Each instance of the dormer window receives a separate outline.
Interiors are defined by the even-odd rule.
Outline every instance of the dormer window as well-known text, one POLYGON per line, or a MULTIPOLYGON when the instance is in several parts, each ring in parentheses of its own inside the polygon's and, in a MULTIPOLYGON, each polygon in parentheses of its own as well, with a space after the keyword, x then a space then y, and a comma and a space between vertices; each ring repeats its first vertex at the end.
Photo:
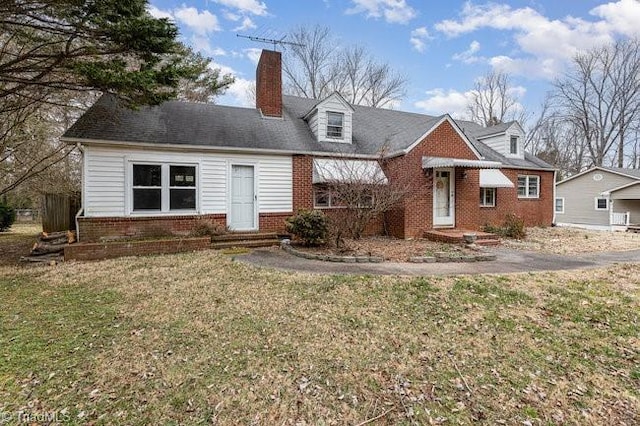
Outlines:
POLYGON ((344 113, 332 112, 327 112, 327 129, 326 134, 328 138, 343 139, 344 113))
POLYGON ((510 136, 510 154, 515 155, 519 154, 518 153, 518 136, 510 136))

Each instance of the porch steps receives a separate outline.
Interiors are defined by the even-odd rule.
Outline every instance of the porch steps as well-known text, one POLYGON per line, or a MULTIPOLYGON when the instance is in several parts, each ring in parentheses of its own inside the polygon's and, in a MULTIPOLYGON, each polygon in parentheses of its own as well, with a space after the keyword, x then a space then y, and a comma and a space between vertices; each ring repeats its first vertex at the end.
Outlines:
POLYGON ((627 232, 638 233, 640 233, 640 225, 636 224, 632 224, 634 225, 628 225, 627 228, 627 232))
POLYGON ((467 233, 475 233, 477 236, 476 244, 483 246, 494 246, 502 244, 498 235, 480 231, 465 230, 457 229, 443 229, 435 230, 431 230, 425 231, 424 238, 433 241, 455 244, 460 244, 464 243, 464 239, 463 235, 467 233))
POLYGON ((280 241, 277 233, 260 233, 256 232, 254 233, 230 233, 212 237, 212 242, 211 247, 214 249, 222 249, 236 247, 254 248, 261 247, 266 247, 278 245, 280 241))

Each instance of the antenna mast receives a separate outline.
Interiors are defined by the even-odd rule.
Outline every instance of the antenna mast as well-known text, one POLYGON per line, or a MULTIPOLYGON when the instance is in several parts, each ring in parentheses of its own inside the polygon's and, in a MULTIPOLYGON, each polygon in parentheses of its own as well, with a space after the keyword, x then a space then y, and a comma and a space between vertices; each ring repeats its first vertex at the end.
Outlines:
POLYGON ((249 39, 249 40, 262 43, 273 44, 273 50, 275 51, 278 45, 284 46, 285 45, 304 47, 304 45, 297 43, 285 41, 286 35, 279 39, 272 39, 252 36, 236 34, 237 37, 249 39))

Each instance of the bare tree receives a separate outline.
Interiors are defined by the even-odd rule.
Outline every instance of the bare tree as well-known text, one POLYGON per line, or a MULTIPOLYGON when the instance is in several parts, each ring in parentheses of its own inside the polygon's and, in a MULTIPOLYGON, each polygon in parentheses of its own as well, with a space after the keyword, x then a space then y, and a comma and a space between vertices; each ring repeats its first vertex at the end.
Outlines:
POLYGON ((492 126, 506 121, 517 120, 523 124, 525 114, 520 105, 517 98, 514 94, 513 88, 509 74, 493 71, 491 71, 486 74, 477 80, 474 88, 471 93, 471 98, 468 106, 468 110, 471 120, 486 127, 492 126))
POLYGON ((406 78, 393 70, 390 64, 376 61, 363 46, 340 48, 337 41, 332 36, 328 27, 317 25, 313 28, 299 27, 290 34, 290 40, 297 45, 287 46, 284 56, 283 70, 285 77, 285 90, 295 95, 319 100, 336 91, 352 104, 380 107, 384 107, 405 96, 406 78))
POLYGON ((332 223, 333 236, 338 247, 343 246, 343 239, 346 234, 358 240, 363 234, 367 225, 373 220, 396 207, 410 191, 410 186, 401 181, 390 181, 386 176, 376 161, 361 161, 342 158, 318 164, 317 172, 324 183, 322 187, 323 195, 327 200, 331 199, 334 206, 339 207, 330 215, 332 223))
POLYGON ((561 115, 567 122, 572 124, 580 136, 584 139, 591 164, 601 166, 608 162, 623 168, 628 133, 637 123, 640 117, 640 43, 637 39, 620 41, 579 54, 574 58, 572 69, 554 83, 554 98, 561 115))

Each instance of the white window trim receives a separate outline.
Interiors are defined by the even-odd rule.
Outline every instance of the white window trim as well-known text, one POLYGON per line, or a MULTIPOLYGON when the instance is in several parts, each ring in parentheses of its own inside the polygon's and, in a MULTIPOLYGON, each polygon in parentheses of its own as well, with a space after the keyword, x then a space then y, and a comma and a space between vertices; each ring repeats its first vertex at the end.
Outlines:
POLYGON ((594 207, 596 211, 608 211, 609 209, 609 199, 605 197, 594 197, 594 207), (604 208, 599 208, 598 205, 598 200, 605 200, 606 204, 606 207, 604 208))
POLYGON ((480 207, 489 208, 494 207, 496 206, 497 188, 487 187, 485 188, 480 188, 481 193, 482 197, 482 200, 480 204, 480 207), (492 198, 492 204, 486 204, 486 190, 492 190, 493 195, 492 198))
POLYGON ((126 188, 126 211, 129 216, 172 216, 195 215, 200 214, 201 196, 201 184, 200 167, 199 163, 183 162, 171 162, 147 160, 127 159, 126 188), (161 210, 141 210, 135 211, 133 208, 133 165, 157 165, 161 166, 161 210), (196 209, 170 210, 170 203, 170 185, 170 166, 180 166, 195 167, 196 184, 195 188, 196 196, 196 209))
POLYGON ((554 212, 558 214, 564 214, 565 212, 565 198, 563 197, 555 197, 554 202, 554 212), (561 200, 562 204, 562 208, 561 210, 557 210, 557 204, 556 204, 558 200, 561 200))
POLYGON ((313 194, 313 201, 314 209, 331 209, 346 208, 347 206, 342 205, 334 206, 332 200, 333 202, 334 195, 331 191, 327 190, 326 190, 328 198, 328 205, 325 206, 316 204, 316 195, 319 190, 314 187, 312 192, 313 194))
POLYGON ((509 135, 508 142, 508 151, 509 155, 515 156, 519 156, 520 152, 520 146, 519 148, 520 140, 520 139, 518 135, 509 135), (516 140, 516 152, 512 152, 511 149, 511 142, 514 137, 516 140))
POLYGON ((516 182, 516 192, 518 192, 518 180, 521 178, 525 178, 526 195, 522 195, 518 193, 517 195, 519 199, 540 199, 540 185, 541 181, 539 175, 518 175, 516 182), (528 191, 530 180, 533 178, 537 180, 537 186, 535 195, 529 195, 528 191))
POLYGON ((325 136, 328 140, 333 141, 343 142, 345 139, 345 130, 346 115, 344 112, 336 111, 331 111, 327 110, 326 113, 326 120, 325 136), (341 132, 341 136, 338 137, 329 135, 329 130, 328 132, 329 127, 337 127, 339 126, 333 126, 329 124, 329 114, 339 114, 342 118, 342 124, 340 127, 341 132))

